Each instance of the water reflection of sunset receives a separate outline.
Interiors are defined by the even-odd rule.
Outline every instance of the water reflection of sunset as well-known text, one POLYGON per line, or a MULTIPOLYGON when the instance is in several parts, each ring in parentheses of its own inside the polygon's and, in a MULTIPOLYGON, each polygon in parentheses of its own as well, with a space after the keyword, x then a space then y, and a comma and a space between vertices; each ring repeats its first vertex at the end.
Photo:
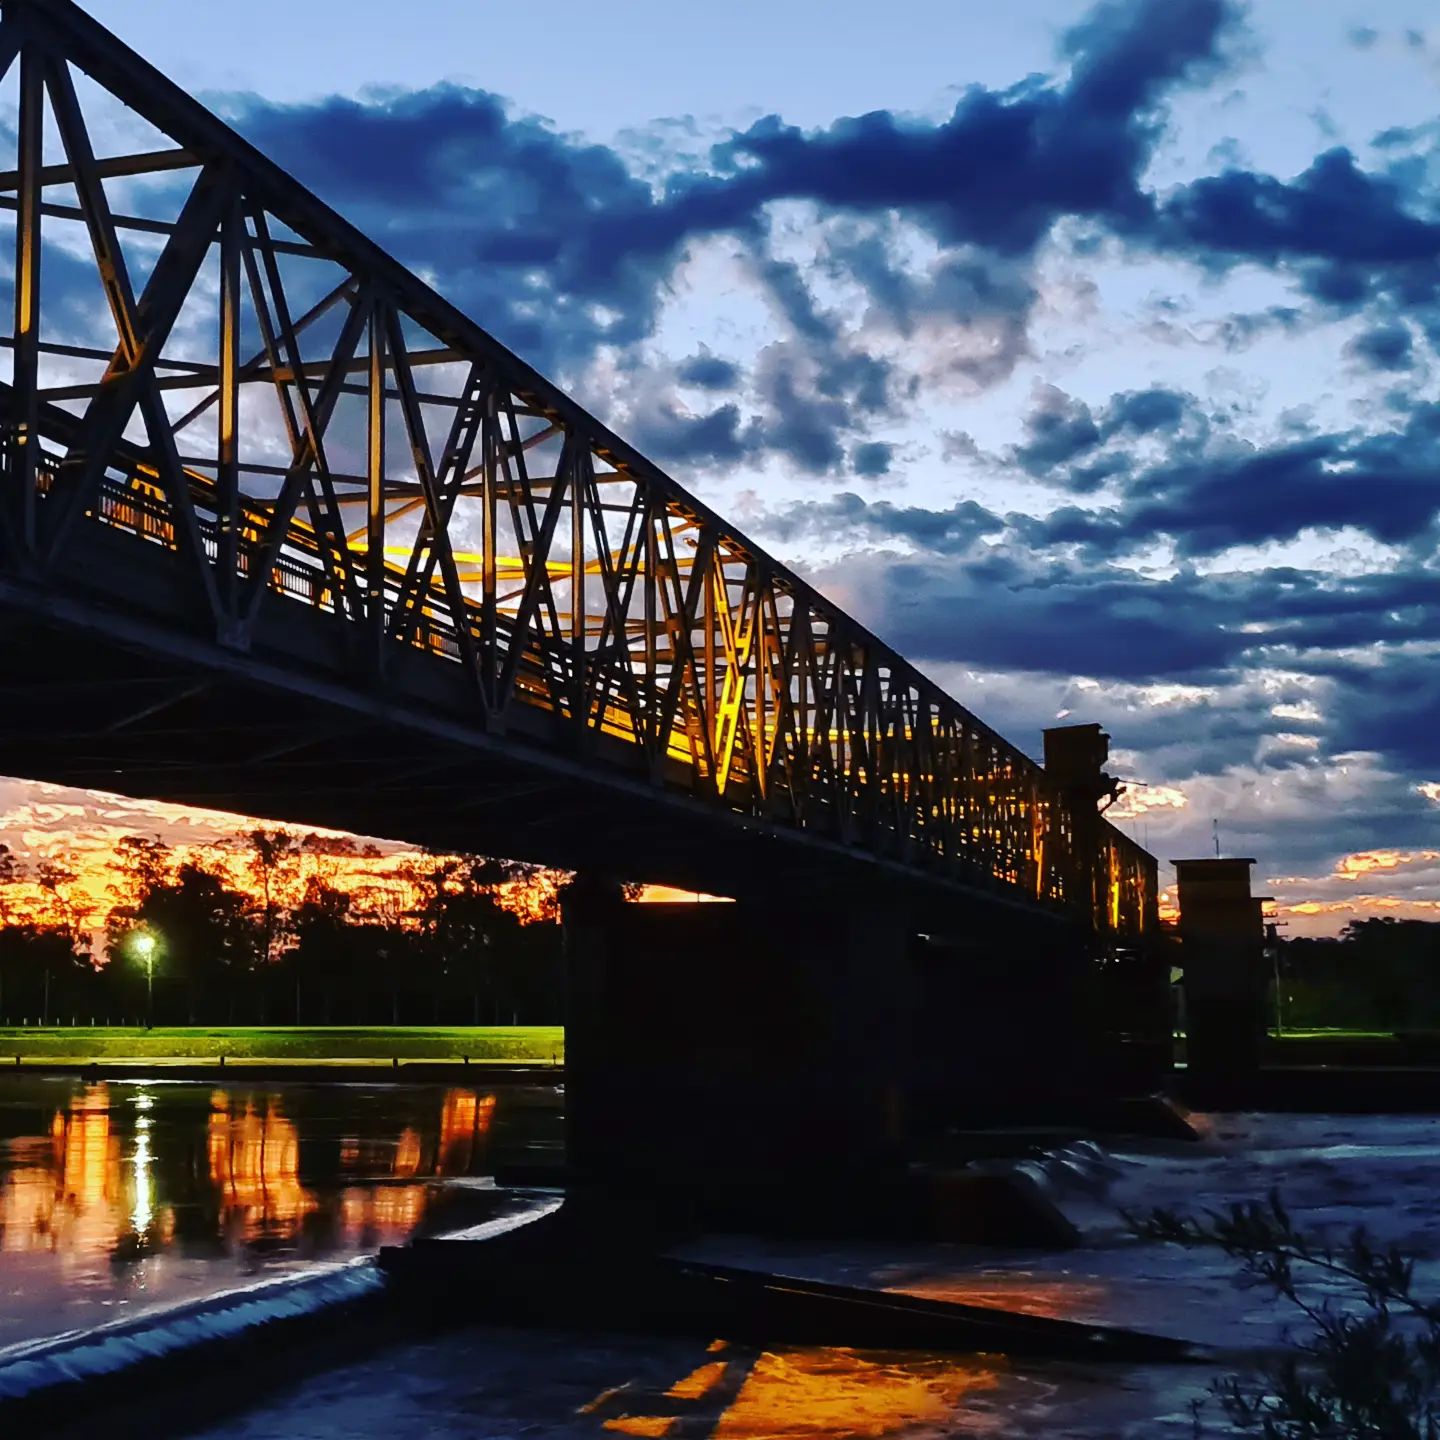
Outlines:
MULTIPOLYGON (((876 1440, 913 1431, 915 1427, 953 1424, 966 1397, 994 1390, 1000 1382, 1001 1364, 990 1357, 972 1359, 858 1352, 839 1348, 810 1348, 760 1352, 720 1347, 727 1359, 706 1361, 660 1396, 618 1387, 583 1408, 601 1418, 604 1430, 634 1437, 663 1437, 693 1433, 696 1419, 703 1416, 706 1434, 717 1440, 758 1440, 778 1436, 876 1440)), ((964 1434, 1000 1433, 1002 1415, 963 1412, 964 1434)))
POLYGON ((43 1139, 18 1139, 6 1143, 16 1167, 7 1171, 0 1189, 0 1250, 11 1252, 42 1250, 53 1252, 64 1258, 75 1253, 112 1248, 119 1239, 123 1226, 123 1184, 120 1141, 112 1133, 105 1085, 91 1085, 72 1098, 65 1109, 55 1111, 49 1127, 48 1145, 43 1139))
POLYGON ((340 1223, 345 1234, 367 1243, 384 1243, 395 1236, 409 1234, 423 1218, 429 1191, 424 1184, 380 1186, 371 1188, 358 1187, 346 1189, 340 1196, 340 1223))
POLYGON ((299 1136, 294 1126, 281 1114, 277 1100, 267 1098, 262 1111, 248 1098, 237 1105, 224 1090, 212 1095, 208 1142, 209 1173, 221 1196, 222 1224, 226 1229, 238 1224, 247 1240, 263 1234, 282 1237, 293 1236, 305 1216, 316 1210, 315 1197, 299 1182, 299 1136))
POLYGON ((1024 1271, 997 1271, 982 1273, 920 1278, 887 1285, 886 1290, 929 1299, 985 1307, 999 1308, 1052 1319, 1083 1320, 1103 1318, 1102 1303, 1107 1297, 1107 1287, 1097 1282, 1066 1278, 1041 1278, 1024 1271))
POLYGON ((396 1148, 394 1163, 394 1174, 398 1177, 407 1177, 414 1176, 420 1168, 422 1156, 420 1135, 413 1128, 407 1127, 402 1133, 396 1148))
MULTIPOLYGON (((36 1317, 48 1308, 54 1330, 68 1307, 123 1304, 132 1293, 148 1301, 198 1286, 217 1263, 249 1271, 257 1261, 360 1252, 382 1243, 401 1242, 420 1224, 438 1193, 434 1181, 482 1167, 497 1097, 465 1088, 418 1087, 321 1100, 304 1087, 205 1089, 189 1085, 95 1084, 17 1080, 8 1102, 6 1134, 0 1141, 0 1251, 26 1267, 0 1297, 0 1344, 48 1332, 36 1317)), ((88 1324, 105 1316, 86 1311, 88 1324)))
POLYGON ((491 1125, 497 1101, 494 1094, 481 1095, 470 1089, 452 1088, 444 1093, 437 1130, 425 1133, 413 1126, 406 1126, 393 1143, 384 1137, 349 1135, 341 1140, 339 1161, 344 1174, 390 1175, 401 1180, 418 1176, 461 1176, 471 1173, 491 1125))
POLYGON ((497 1099, 493 1094, 478 1096, 472 1091, 455 1089, 447 1093, 442 1111, 440 1137, 440 1153, 436 1168, 438 1173, 452 1175, 468 1173, 473 1163, 477 1142, 489 1132, 497 1099))

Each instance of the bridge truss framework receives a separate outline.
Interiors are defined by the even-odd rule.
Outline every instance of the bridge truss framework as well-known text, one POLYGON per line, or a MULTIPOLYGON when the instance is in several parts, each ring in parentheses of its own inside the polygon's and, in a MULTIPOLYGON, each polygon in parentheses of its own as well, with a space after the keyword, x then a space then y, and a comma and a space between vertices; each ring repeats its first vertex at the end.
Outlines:
POLYGON ((417 695, 480 734, 513 743, 516 759, 559 757, 752 824, 1088 923, 1101 933, 1130 938, 1153 927, 1157 885, 1151 857, 794 573, 777 563, 66 0, 2 0, 0 70, 17 111, 14 165, 0 177, 0 223, 13 216, 14 296, 0 500, 0 568, 22 585, 84 592, 78 561, 97 526, 139 566, 166 571, 175 630, 228 653, 278 655, 273 637, 301 607, 325 652, 305 660, 368 695, 417 695), (118 101, 160 136, 152 148, 99 157, 92 137, 118 101), (93 334, 107 313, 115 341, 93 334))

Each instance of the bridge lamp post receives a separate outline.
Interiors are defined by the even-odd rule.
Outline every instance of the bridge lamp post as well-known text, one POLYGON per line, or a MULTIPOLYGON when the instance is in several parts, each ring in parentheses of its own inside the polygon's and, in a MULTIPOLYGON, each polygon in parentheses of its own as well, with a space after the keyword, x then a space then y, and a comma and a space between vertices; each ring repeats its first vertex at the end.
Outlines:
POLYGON ((132 951, 145 967, 147 979, 147 1028, 153 1028, 153 970, 156 945, 155 936, 141 931, 132 940, 132 951))

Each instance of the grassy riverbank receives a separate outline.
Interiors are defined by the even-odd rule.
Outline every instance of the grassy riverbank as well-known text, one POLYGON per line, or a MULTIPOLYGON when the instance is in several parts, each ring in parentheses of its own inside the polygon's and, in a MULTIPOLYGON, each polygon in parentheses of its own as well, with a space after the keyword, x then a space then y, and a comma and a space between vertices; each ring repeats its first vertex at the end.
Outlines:
POLYGON ((162 1061, 211 1060, 332 1061, 388 1063, 392 1060, 469 1060, 474 1063, 547 1064, 564 1060, 564 1030, 558 1026, 444 1027, 403 1026, 343 1027, 140 1027, 0 1027, 0 1059, 69 1061, 144 1060, 162 1061))

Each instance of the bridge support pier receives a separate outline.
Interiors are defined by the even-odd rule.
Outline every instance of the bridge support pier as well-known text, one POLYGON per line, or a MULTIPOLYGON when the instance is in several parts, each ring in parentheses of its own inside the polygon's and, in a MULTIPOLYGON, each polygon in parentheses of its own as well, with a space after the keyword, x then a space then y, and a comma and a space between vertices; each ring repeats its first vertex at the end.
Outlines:
POLYGON ((858 1182, 903 1171, 906 1073, 912 1027, 911 938, 904 911, 881 900, 764 903, 626 904, 617 888, 582 877, 565 896, 563 915, 569 989, 566 1038, 568 1153, 571 1170, 582 1179, 684 1192, 739 1222, 752 1202, 772 1221, 788 1196, 808 1207, 822 1194, 852 1194, 858 1182))
POLYGON ((1030 928, 1014 920, 1006 930, 987 933, 984 925, 929 935, 921 951, 918 972, 920 1024, 916 1042, 915 1081, 917 1117, 933 1127, 957 1124, 1029 1123, 1072 1118, 1099 1094, 1099 1020, 1094 1012, 1093 961, 1083 940, 1054 928, 1030 928))
POLYGON ((1256 861, 1247 857, 1174 860, 1177 879, 1186 1019, 1187 1091, 1203 1103, 1240 1103, 1253 1088, 1262 1063, 1266 1025, 1267 975, 1264 950, 1266 935, 1262 898, 1251 895, 1251 868, 1256 861))

